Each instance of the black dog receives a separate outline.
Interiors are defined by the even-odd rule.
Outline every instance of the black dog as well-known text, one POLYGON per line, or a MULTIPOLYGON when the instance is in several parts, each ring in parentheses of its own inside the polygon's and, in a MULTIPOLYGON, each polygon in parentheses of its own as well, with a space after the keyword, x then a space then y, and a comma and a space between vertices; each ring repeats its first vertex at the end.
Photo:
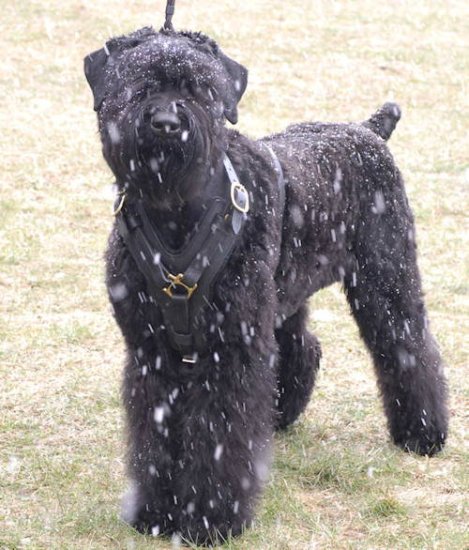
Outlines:
POLYGON ((446 387, 439 353, 428 327, 416 257, 415 230, 402 179, 385 144, 400 116, 397 105, 387 104, 364 124, 305 123, 289 127, 285 132, 255 142, 225 127, 225 119, 237 123, 237 104, 247 86, 247 70, 223 54, 214 41, 201 34, 144 28, 130 35, 113 39, 85 60, 86 75, 94 95, 104 155, 116 178, 119 194, 116 206, 116 225, 111 235, 107 257, 107 285, 117 321, 125 338, 128 354, 123 389, 129 432, 128 466, 133 486, 124 515, 140 532, 177 533, 198 543, 240 532, 252 519, 255 503, 269 468, 274 427, 286 428, 304 410, 313 387, 321 353, 317 339, 307 330, 307 300, 315 291, 340 280, 363 338, 372 355, 393 441, 404 449, 430 455, 442 448, 447 432, 446 387))

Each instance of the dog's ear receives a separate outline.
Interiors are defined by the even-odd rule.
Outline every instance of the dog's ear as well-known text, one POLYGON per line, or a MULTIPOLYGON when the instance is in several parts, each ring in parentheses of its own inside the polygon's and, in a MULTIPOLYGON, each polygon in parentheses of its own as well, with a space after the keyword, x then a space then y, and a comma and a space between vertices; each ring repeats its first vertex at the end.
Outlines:
POLYGON ((94 110, 98 110, 105 96, 106 65, 114 63, 120 52, 136 47, 141 43, 157 34, 151 27, 144 27, 127 36, 121 36, 112 38, 107 41, 104 47, 86 56, 84 60, 84 70, 86 77, 94 96, 94 110))
POLYGON ((97 111, 104 99, 105 93, 105 73, 104 69, 109 56, 109 50, 106 48, 102 48, 94 52, 85 57, 84 62, 84 69, 85 75, 93 93, 94 101, 94 110, 97 111))
POLYGON ((217 56, 223 65, 231 80, 229 87, 231 92, 224 102, 225 106, 224 114, 231 124, 237 124, 238 116, 237 105, 246 89, 248 80, 248 71, 245 67, 231 59, 218 49, 217 56))

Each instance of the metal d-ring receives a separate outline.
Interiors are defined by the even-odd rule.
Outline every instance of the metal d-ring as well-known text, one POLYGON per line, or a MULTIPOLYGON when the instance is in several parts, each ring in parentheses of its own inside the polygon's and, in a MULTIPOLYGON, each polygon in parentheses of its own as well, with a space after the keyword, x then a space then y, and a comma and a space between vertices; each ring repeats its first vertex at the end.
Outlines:
POLYGON ((239 212, 244 213, 248 213, 250 205, 249 202, 249 195, 245 187, 241 183, 237 181, 233 181, 231 185, 231 200, 233 205, 239 212), (242 202, 240 203, 236 195, 239 191, 244 198, 244 203, 242 202))

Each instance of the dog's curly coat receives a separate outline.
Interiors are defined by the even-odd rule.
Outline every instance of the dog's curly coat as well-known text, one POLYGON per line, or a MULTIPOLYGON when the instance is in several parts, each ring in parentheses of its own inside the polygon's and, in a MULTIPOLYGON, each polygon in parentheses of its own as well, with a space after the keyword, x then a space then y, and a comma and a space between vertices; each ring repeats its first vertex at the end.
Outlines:
POLYGON ((114 174, 119 190, 125 190, 128 202, 142 199, 160 233, 173 248, 181 248, 194 231, 207 203, 227 184, 221 159, 226 151, 251 198, 252 206, 237 248, 213 288, 211 300, 198 319, 206 338, 206 352, 192 369, 185 366, 169 342, 160 310, 147 297, 146 282, 115 227, 111 234, 107 256, 107 283, 116 318, 126 340, 127 356, 123 389, 129 436, 128 467, 133 486, 124 515, 140 532, 176 533, 201 543, 240 532, 252 520, 255 502, 268 473, 274 428, 289 426, 306 407, 313 386, 321 354, 318 341, 307 329, 307 300, 314 292, 334 282, 342 282, 353 315, 372 356, 393 441, 405 449, 428 455, 441 449, 447 433, 446 388, 439 351, 429 331, 417 265, 414 223, 400 174, 385 143, 400 116, 397 106, 389 103, 363 124, 304 123, 289 127, 285 132, 255 141, 225 127, 225 118, 236 123, 238 102, 247 86, 247 70, 223 54, 214 41, 199 33, 144 30, 112 40, 85 60, 86 75, 93 91, 105 157, 114 174), (286 208, 281 212, 275 167, 267 145, 275 151, 283 169, 286 185, 286 208), (155 128, 155 113, 170 113, 166 127, 155 128))

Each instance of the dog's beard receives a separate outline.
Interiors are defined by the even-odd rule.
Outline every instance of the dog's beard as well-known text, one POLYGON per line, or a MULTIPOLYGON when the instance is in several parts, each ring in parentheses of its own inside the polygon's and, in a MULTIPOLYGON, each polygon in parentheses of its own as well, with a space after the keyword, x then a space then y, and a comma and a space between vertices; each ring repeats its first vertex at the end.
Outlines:
POLYGON ((208 115, 187 109, 180 113, 182 121, 181 131, 175 136, 156 136, 149 124, 144 122, 141 112, 133 116, 122 117, 124 129, 119 131, 116 124, 108 124, 105 128, 103 143, 104 156, 116 176, 118 185, 125 187, 127 192, 144 198, 156 207, 163 207, 176 202, 187 202, 202 193, 204 185, 210 177, 212 167, 216 162, 222 151, 214 146, 214 141, 209 137, 219 133, 221 122, 210 119, 208 115))

